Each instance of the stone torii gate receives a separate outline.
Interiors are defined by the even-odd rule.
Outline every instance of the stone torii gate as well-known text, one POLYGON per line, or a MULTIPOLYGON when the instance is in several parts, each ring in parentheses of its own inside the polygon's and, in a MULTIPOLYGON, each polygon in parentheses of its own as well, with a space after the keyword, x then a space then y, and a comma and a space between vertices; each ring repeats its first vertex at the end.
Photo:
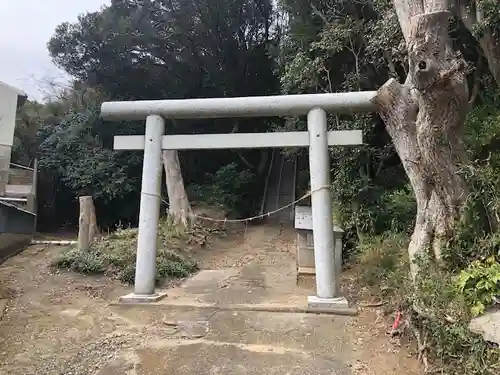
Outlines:
POLYGON ((372 100, 376 96, 376 91, 341 93, 251 97, 103 102, 100 116, 105 120, 146 120, 145 135, 114 136, 114 148, 118 150, 144 150, 136 267, 134 292, 121 298, 121 302, 156 302, 167 294, 155 292, 157 237, 161 198, 161 178, 163 171, 161 157, 162 150, 224 149, 249 148, 309 147, 309 157, 314 249, 316 276, 316 295, 308 297, 308 307, 326 310, 347 307, 347 300, 339 295, 339 276, 335 263, 342 259, 335 259, 331 194, 327 188, 331 183, 328 145, 362 145, 362 132, 358 130, 350 131, 327 131, 327 112, 370 112, 376 110, 372 100), (246 117, 299 116, 307 114, 308 132, 290 132, 177 135, 164 135, 166 119, 188 119, 246 117))

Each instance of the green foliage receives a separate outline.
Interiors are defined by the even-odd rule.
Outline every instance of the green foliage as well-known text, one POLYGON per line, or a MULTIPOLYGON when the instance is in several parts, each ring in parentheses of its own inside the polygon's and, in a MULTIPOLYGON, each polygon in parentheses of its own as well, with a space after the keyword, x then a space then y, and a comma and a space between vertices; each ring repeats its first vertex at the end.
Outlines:
POLYGON ((411 234, 414 226, 416 213, 416 203, 414 195, 410 186, 408 185, 400 189, 384 193, 381 200, 382 202, 380 209, 381 214, 379 219, 381 223, 389 224, 391 229, 396 232, 411 234))
POLYGON ((439 368, 439 373, 445 375, 465 374, 478 375, 496 375, 500 369, 498 365, 500 358, 500 353, 499 349, 488 343, 479 335, 471 333, 468 327, 468 322, 464 321, 459 321, 454 324, 443 322, 444 318, 440 317, 439 319, 415 319, 415 326, 426 331, 427 337, 426 343, 429 349, 429 360, 439 368))
POLYGON ((99 108, 104 97, 98 91, 75 82, 70 89, 61 92, 58 97, 42 105, 29 102, 19 111, 16 130, 22 146, 22 153, 13 153, 14 160, 28 165, 36 157, 39 161, 38 198, 39 230, 57 230, 63 224, 72 224, 76 221, 77 197, 83 195, 91 195, 95 198, 101 226, 106 227, 121 219, 127 219, 134 215, 137 208, 129 204, 122 204, 140 191, 140 168, 142 164, 142 157, 136 153, 112 151, 112 138, 114 134, 132 130, 134 126, 128 123, 116 124, 104 124, 99 118, 99 108), (107 209, 101 210, 104 205, 107 209))
POLYGON ((363 285, 367 285, 371 287, 376 287, 383 297, 393 296, 401 291, 401 287, 407 283, 408 275, 408 259, 407 252, 408 238, 403 234, 386 232, 381 235, 372 237, 368 237, 359 243, 357 250, 356 261, 359 266, 360 272, 360 280, 363 285))
POLYGON ((81 15, 76 23, 64 23, 58 26, 48 45, 49 50, 56 64, 73 76, 100 87, 115 97, 139 99, 168 97, 175 98, 191 97, 242 96, 269 93, 276 89, 277 80, 273 73, 273 62, 268 55, 267 48, 273 37, 271 26, 274 15, 271 1, 219 0, 215 7, 212 0, 160 0, 146 3, 138 0, 116 0, 100 11, 81 15))
POLYGON ((420 274, 414 283, 408 274, 407 235, 388 232, 376 237, 368 237, 359 245, 356 260, 360 284, 369 287, 371 293, 389 302, 388 308, 403 311, 403 316, 410 320, 410 324, 421 331, 425 340, 428 359, 440 374, 449 375, 461 374, 492 375, 499 373, 500 350, 493 345, 488 343, 479 335, 473 333, 467 328, 472 315, 471 308, 471 301, 477 301, 477 296, 474 288, 475 284, 486 279, 490 282, 496 278, 493 268, 498 267, 498 263, 473 267, 475 271, 458 275, 440 267, 428 259, 419 259, 419 267, 425 271, 420 274), (461 290, 459 282, 465 281, 465 288, 461 290), (413 312, 414 306, 418 306, 419 314, 413 312))
POLYGON ((456 283, 459 290, 465 297, 467 301, 471 306, 471 312, 473 316, 483 314, 486 308, 494 303, 500 295, 500 263, 493 257, 489 257, 483 261, 475 260, 465 269, 461 271, 457 279, 456 283))
POLYGON ((494 0, 479 0, 475 2, 476 6, 479 11, 481 15, 478 23, 474 27, 473 31, 476 37, 480 37, 487 29, 493 30, 494 32, 498 32, 500 28, 500 5, 498 1, 494 0))
MULTIPOLYGON (((135 272, 137 237, 137 229, 119 229, 94 244, 89 251, 82 251, 75 248, 68 248, 60 253, 53 263, 56 268, 87 274, 105 274, 126 283, 134 284, 135 272)), ((185 248, 188 234, 182 231, 165 221, 160 224, 156 266, 156 278, 158 283, 168 278, 178 278, 187 277, 198 269, 196 263, 182 255, 176 248, 185 248)))
POLYGON ((59 179, 65 187, 74 193, 75 198, 81 195, 91 195, 96 199, 106 203, 116 198, 127 194, 135 190, 138 179, 130 178, 127 173, 129 167, 120 163, 120 158, 122 154, 104 147, 98 135, 94 134, 94 129, 104 126, 99 119, 99 110, 97 106, 83 108, 78 112, 69 112, 58 125, 44 124, 39 128, 38 135, 41 140, 38 154, 40 158, 39 166, 42 172, 47 172, 58 175, 59 179))
POLYGON ((188 189, 191 196, 198 200, 214 205, 243 211, 249 208, 244 206, 249 202, 248 198, 254 184, 254 174, 247 169, 241 169, 235 162, 222 167, 214 174, 207 173, 203 185, 191 184, 188 189))
POLYGON ((62 252, 55 261, 54 264, 57 268, 70 270, 86 274, 101 274, 105 272, 106 267, 100 255, 94 251, 84 252, 81 251, 76 248, 69 248, 62 252))
POLYGON ((468 297, 457 288, 457 275, 439 267, 431 262, 427 261, 420 266, 427 271, 421 274, 416 283, 409 303, 414 305, 425 306, 425 314, 415 317, 414 324, 425 333, 431 361, 439 366, 441 373, 448 375, 460 373, 466 374, 487 375, 497 374, 499 369, 500 350, 493 345, 484 341, 482 337, 471 332, 468 327, 471 316, 471 311, 468 297))

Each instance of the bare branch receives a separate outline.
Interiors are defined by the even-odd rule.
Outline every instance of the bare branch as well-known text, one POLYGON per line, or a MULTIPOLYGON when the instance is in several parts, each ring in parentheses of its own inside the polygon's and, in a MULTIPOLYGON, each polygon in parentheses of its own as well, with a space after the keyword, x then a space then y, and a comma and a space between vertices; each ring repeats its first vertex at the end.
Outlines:
POLYGON ((323 21, 325 25, 329 25, 328 19, 326 17, 323 13, 318 10, 314 4, 311 4, 312 13, 317 16, 323 21))
POLYGON ((479 53, 474 73, 473 82, 473 86, 471 92, 471 94, 469 100, 469 105, 473 105, 478 95, 480 87, 480 77, 483 64, 483 57, 484 57, 480 50, 479 53))
POLYGON ((244 163, 246 167, 252 170, 256 168, 242 155, 240 151, 238 151, 237 154, 242 162, 244 163))
POLYGON ((331 93, 333 92, 333 88, 331 79, 330 74, 330 70, 325 67, 323 67, 324 72, 325 71, 328 83, 328 88, 329 88, 328 92, 331 93))

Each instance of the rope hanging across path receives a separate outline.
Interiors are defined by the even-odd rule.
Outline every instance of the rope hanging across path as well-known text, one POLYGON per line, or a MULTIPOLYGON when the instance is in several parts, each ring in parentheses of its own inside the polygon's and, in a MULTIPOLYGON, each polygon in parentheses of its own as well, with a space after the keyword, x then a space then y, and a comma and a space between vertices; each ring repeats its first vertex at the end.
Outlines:
MULTIPOLYGON (((268 217, 292 206, 305 199, 309 197, 314 193, 323 190, 331 188, 331 185, 326 185, 314 190, 308 192, 301 197, 275 210, 269 212, 254 216, 246 218, 238 219, 218 219, 192 213, 188 214, 192 217, 202 220, 214 222, 225 223, 239 223, 248 222, 268 217)), ((169 206, 169 203, 160 196, 159 195, 141 192, 141 194, 152 196, 160 198, 162 202, 169 206)))

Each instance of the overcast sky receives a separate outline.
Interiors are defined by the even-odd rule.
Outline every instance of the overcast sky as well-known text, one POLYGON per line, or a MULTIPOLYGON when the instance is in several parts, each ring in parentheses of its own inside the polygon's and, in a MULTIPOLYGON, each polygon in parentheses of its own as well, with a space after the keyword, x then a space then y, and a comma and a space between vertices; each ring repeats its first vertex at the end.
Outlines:
POLYGON ((0 0, 0 80, 24 91, 33 99, 42 99, 45 94, 50 91, 46 83, 54 80, 61 81, 65 80, 65 75, 56 68, 52 63, 49 55, 46 46, 57 25, 66 21, 75 22, 79 14, 89 11, 96 11, 103 5, 107 4, 110 0, 0 0))

